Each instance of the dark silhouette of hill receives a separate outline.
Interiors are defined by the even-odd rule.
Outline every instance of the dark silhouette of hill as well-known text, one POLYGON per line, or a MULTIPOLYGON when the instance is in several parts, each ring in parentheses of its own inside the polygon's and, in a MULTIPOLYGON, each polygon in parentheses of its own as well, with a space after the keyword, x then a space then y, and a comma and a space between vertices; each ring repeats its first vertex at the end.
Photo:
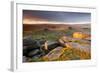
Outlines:
POLYGON ((68 29, 68 25, 62 24, 23 24, 23 31, 28 31, 41 30, 63 30, 68 29))

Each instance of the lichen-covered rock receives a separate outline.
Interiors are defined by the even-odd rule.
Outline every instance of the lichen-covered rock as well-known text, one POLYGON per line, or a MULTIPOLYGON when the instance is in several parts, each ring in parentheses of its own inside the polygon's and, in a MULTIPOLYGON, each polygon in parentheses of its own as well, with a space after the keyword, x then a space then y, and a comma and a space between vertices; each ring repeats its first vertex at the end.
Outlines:
POLYGON ((74 32, 73 34, 73 38, 85 39, 86 38, 90 37, 90 35, 88 34, 86 34, 82 32, 74 32))
POLYGON ((78 49, 78 50, 90 53, 91 51, 91 46, 87 44, 88 45, 84 45, 77 43, 69 42, 71 43, 67 43, 69 49, 69 46, 71 48, 78 49))
POLYGON ((46 55, 42 58, 45 60, 49 60, 50 61, 54 60, 58 58, 62 55, 64 51, 63 52, 63 47, 57 47, 51 51, 46 55))

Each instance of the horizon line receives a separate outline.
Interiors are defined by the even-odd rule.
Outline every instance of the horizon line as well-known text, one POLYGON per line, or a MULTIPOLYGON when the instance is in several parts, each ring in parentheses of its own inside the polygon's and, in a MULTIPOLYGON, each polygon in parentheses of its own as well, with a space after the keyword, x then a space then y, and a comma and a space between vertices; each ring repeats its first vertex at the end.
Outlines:
POLYGON ((91 24, 91 22, 62 22, 50 21, 34 21, 28 22, 30 21, 26 22, 25 21, 21 23, 26 24, 91 24))

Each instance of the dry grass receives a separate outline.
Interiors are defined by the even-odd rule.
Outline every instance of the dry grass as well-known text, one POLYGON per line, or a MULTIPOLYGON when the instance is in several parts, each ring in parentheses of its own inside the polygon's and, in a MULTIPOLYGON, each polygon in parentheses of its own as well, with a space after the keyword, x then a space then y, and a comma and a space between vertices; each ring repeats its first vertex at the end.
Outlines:
POLYGON ((91 54, 90 53, 78 50, 78 49, 71 48, 67 49, 69 48, 65 49, 63 54, 59 57, 59 60, 78 60, 87 59, 91 59, 91 54))

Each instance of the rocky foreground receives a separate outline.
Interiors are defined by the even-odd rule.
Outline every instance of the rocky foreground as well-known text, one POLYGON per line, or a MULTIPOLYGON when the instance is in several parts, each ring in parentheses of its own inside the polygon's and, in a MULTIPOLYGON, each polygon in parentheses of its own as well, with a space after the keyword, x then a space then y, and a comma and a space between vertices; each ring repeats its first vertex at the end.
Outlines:
POLYGON ((56 41, 47 41, 43 39, 40 40, 40 39, 33 40, 32 37, 24 37, 23 42, 23 62, 33 62, 48 61, 62 61, 71 60, 75 60, 90 59, 91 57, 91 45, 90 34, 88 37, 87 35, 83 37, 83 33, 82 36, 80 32, 78 37, 78 33, 75 37, 75 34, 74 37, 71 37, 63 36, 56 41), (45 45, 43 44, 46 42, 47 45, 47 49, 45 49, 45 45))

